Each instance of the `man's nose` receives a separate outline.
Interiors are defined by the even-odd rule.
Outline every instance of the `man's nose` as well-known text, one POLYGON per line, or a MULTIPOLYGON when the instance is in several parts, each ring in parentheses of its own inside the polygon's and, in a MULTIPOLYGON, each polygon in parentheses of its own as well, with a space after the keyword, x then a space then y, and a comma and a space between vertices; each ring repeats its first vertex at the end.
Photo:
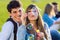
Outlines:
POLYGON ((16 13, 19 15, 21 15, 21 12, 16 13))
POLYGON ((22 14, 19 12, 17 14, 20 18, 22 14))

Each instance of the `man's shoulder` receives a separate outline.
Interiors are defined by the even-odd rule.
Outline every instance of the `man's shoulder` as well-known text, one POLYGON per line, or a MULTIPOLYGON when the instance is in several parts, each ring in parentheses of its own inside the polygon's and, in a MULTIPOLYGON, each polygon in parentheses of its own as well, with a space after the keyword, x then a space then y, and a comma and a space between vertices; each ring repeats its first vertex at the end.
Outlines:
POLYGON ((14 26, 12 22, 10 21, 8 21, 4 23, 3 27, 13 27, 14 26))
POLYGON ((14 24, 10 21, 8 21, 4 23, 6 24, 4 25, 12 25, 14 24))

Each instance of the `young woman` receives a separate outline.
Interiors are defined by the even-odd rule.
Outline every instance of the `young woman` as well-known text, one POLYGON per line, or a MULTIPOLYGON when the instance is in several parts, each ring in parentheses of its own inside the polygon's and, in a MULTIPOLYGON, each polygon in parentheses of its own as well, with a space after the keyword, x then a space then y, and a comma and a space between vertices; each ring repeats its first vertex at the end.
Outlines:
MULTIPOLYGON (((27 17, 26 18, 25 22, 25 26, 23 26, 24 27, 20 26, 21 27, 23 27, 21 28, 25 27, 25 31, 24 29, 21 29, 19 28, 17 34, 17 38, 18 40, 22 40, 22 39, 25 40, 26 40, 29 38, 25 39, 27 34, 27 32, 26 27, 29 23, 33 24, 34 31, 36 32, 36 30, 39 30, 39 35, 37 35, 41 37, 40 38, 39 40, 51 40, 50 32, 46 24, 44 23, 43 22, 42 18, 39 14, 39 10, 37 6, 33 4, 32 4, 28 6, 26 10, 27 17), (23 38, 21 39, 20 37, 22 37, 23 38), (23 35, 23 37, 21 36, 22 35, 23 35), (23 33, 23 31, 24 31, 24 32, 23 33)), ((32 32, 33 30, 29 33, 31 33, 34 34, 32 32)), ((37 40, 39 38, 35 39, 37 40)), ((24 25, 24 23, 22 24, 24 25)), ((22 17, 22 19, 23 19, 23 18, 22 17)))
POLYGON ((54 17, 57 15, 55 15, 54 6, 51 4, 47 4, 45 8, 45 11, 43 17, 44 22, 46 22, 47 23, 49 27, 53 25, 54 21, 58 18, 54 17))

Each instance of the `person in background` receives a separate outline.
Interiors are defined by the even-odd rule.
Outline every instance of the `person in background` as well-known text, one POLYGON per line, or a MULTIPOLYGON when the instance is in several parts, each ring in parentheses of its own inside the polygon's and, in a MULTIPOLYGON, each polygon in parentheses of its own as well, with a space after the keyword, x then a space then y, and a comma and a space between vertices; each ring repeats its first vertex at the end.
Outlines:
POLYGON ((46 22, 47 23, 49 28, 50 28, 50 32, 51 34, 52 40, 60 40, 60 35, 58 31, 52 29, 51 31, 51 28, 52 26, 56 20, 52 18, 56 16, 55 15, 54 6, 51 4, 47 4, 45 8, 45 14, 44 12, 43 18, 44 22, 46 22))
POLYGON ((59 33, 60 27, 60 18, 58 18, 50 28, 52 37, 52 40, 60 40, 60 31, 59 33))
POLYGON ((52 26, 55 20, 55 19, 52 18, 56 16, 55 15, 54 6, 51 4, 47 4, 45 8, 45 13, 44 11, 43 18, 44 22, 46 22, 48 24, 49 28, 52 26))
POLYGON ((54 10, 57 15, 58 9, 58 3, 54 2, 52 2, 53 7, 54 5, 54 10))
POLYGON ((53 7, 54 5, 54 9, 56 16, 57 19, 58 11, 58 3, 56 2, 52 2, 53 7))

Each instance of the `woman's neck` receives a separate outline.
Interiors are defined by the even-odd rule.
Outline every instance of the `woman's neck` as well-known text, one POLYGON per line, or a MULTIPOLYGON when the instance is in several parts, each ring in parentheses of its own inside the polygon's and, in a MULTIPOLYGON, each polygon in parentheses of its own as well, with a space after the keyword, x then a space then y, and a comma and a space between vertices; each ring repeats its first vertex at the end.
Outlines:
POLYGON ((55 16, 55 12, 50 12, 50 15, 48 16, 52 17, 55 16))
POLYGON ((36 21, 30 21, 31 24, 33 24, 34 29, 37 29, 37 26, 36 21))
POLYGON ((50 15, 48 16, 51 18, 54 16, 50 15))
POLYGON ((29 22, 35 26, 36 25, 36 21, 31 21, 29 22))

